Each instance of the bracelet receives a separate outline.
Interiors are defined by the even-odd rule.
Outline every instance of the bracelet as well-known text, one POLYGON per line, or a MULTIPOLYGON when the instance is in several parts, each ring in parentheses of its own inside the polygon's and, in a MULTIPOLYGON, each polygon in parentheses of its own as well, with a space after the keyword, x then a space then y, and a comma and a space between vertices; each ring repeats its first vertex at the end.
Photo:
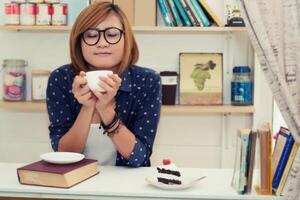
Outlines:
POLYGON ((102 126, 104 130, 107 130, 113 128, 115 126, 119 119, 119 117, 117 113, 115 113, 114 117, 112 121, 112 122, 107 125, 104 124, 103 121, 101 121, 99 129, 101 129, 102 126))
POLYGON ((120 129, 123 124, 123 123, 119 118, 118 124, 116 128, 110 131, 107 130, 103 132, 105 132, 104 135, 106 132, 107 136, 111 137, 117 133, 118 133, 120 129))

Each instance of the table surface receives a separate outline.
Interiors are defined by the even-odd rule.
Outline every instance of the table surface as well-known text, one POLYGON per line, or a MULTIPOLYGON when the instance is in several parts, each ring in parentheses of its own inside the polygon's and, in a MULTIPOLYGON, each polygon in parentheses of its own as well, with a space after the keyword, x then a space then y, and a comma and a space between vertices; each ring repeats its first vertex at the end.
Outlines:
POLYGON ((67 189, 45 187, 37 186, 23 185, 19 184, 16 171, 17 168, 26 165, 23 163, 0 163, 0 197, 18 197, 41 198, 79 199, 166 199, 190 199, 213 200, 227 200, 231 199, 252 200, 283 200, 283 197, 269 196, 263 196, 254 194, 246 195, 239 195, 230 185, 232 174, 232 169, 214 169, 192 168, 182 168, 181 171, 185 176, 196 177, 206 176, 206 178, 198 182, 190 188, 183 190, 163 190, 152 186, 146 183, 145 178, 153 176, 156 170, 154 167, 131 168, 107 166, 99 166, 99 174, 71 188, 67 189))

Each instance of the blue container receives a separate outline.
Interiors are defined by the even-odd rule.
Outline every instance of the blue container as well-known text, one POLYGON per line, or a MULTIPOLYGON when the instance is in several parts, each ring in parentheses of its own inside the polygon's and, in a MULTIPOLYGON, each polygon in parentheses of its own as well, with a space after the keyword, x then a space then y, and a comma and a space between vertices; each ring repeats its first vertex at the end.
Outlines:
POLYGON ((253 104, 253 102, 252 93, 253 93, 251 77, 251 69, 247 66, 237 66, 233 68, 233 76, 231 84, 231 101, 232 105, 249 105, 253 104))

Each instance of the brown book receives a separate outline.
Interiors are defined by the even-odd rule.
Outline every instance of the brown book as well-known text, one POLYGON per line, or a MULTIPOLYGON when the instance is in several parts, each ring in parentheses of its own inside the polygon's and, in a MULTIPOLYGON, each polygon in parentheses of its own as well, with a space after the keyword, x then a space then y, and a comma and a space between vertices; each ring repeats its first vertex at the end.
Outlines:
POLYGON ((97 160, 89 159, 84 159, 80 161, 75 163, 61 165, 48 163, 42 160, 30 164, 17 169, 18 179, 21 184, 34 185, 65 188, 69 188, 95 175, 99 173, 97 166, 98 165, 97 160))
POLYGON ((271 129, 269 128, 264 128, 266 127, 258 129, 259 142, 259 146, 260 152, 259 150, 260 160, 259 158, 260 164, 260 180, 259 185, 260 186, 256 187, 257 192, 263 195, 271 195, 272 193, 272 138, 271 129))

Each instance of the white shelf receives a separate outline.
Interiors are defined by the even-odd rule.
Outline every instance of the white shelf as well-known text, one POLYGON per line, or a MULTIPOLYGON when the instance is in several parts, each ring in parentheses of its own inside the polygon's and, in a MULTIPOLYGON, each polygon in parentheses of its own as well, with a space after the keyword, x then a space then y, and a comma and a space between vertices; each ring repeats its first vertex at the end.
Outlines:
MULTIPOLYGON (((164 114, 170 115, 189 114, 212 113, 254 113, 255 109, 254 110, 254 106, 241 106, 223 105, 209 106, 187 105, 171 105, 169 106, 162 106, 161 113, 164 114)), ((46 106, 44 102, 32 102, 28 101, 24 102, 16 102, 0 101, 0 109, 5 111, 22 112, 46 112, 46 106)))
MULTIPOLYGON (((170 32, 174 33, 178 33, 182 32, 184 33, 193 32, 197 33, 202 32, 245 32, 248 30, 244 27, 163 27, 153 26, 155 27, 149 26, 136 26, 132 27, 134 32, 153 32, 170 33, 170 32)), ((34 26, 14 25, 2 25, 1 27, 0 25, 0 30, 17 31, 36 31, 55 32, 68 32, 70 31, 72 27, 70 26, 34 26)))

